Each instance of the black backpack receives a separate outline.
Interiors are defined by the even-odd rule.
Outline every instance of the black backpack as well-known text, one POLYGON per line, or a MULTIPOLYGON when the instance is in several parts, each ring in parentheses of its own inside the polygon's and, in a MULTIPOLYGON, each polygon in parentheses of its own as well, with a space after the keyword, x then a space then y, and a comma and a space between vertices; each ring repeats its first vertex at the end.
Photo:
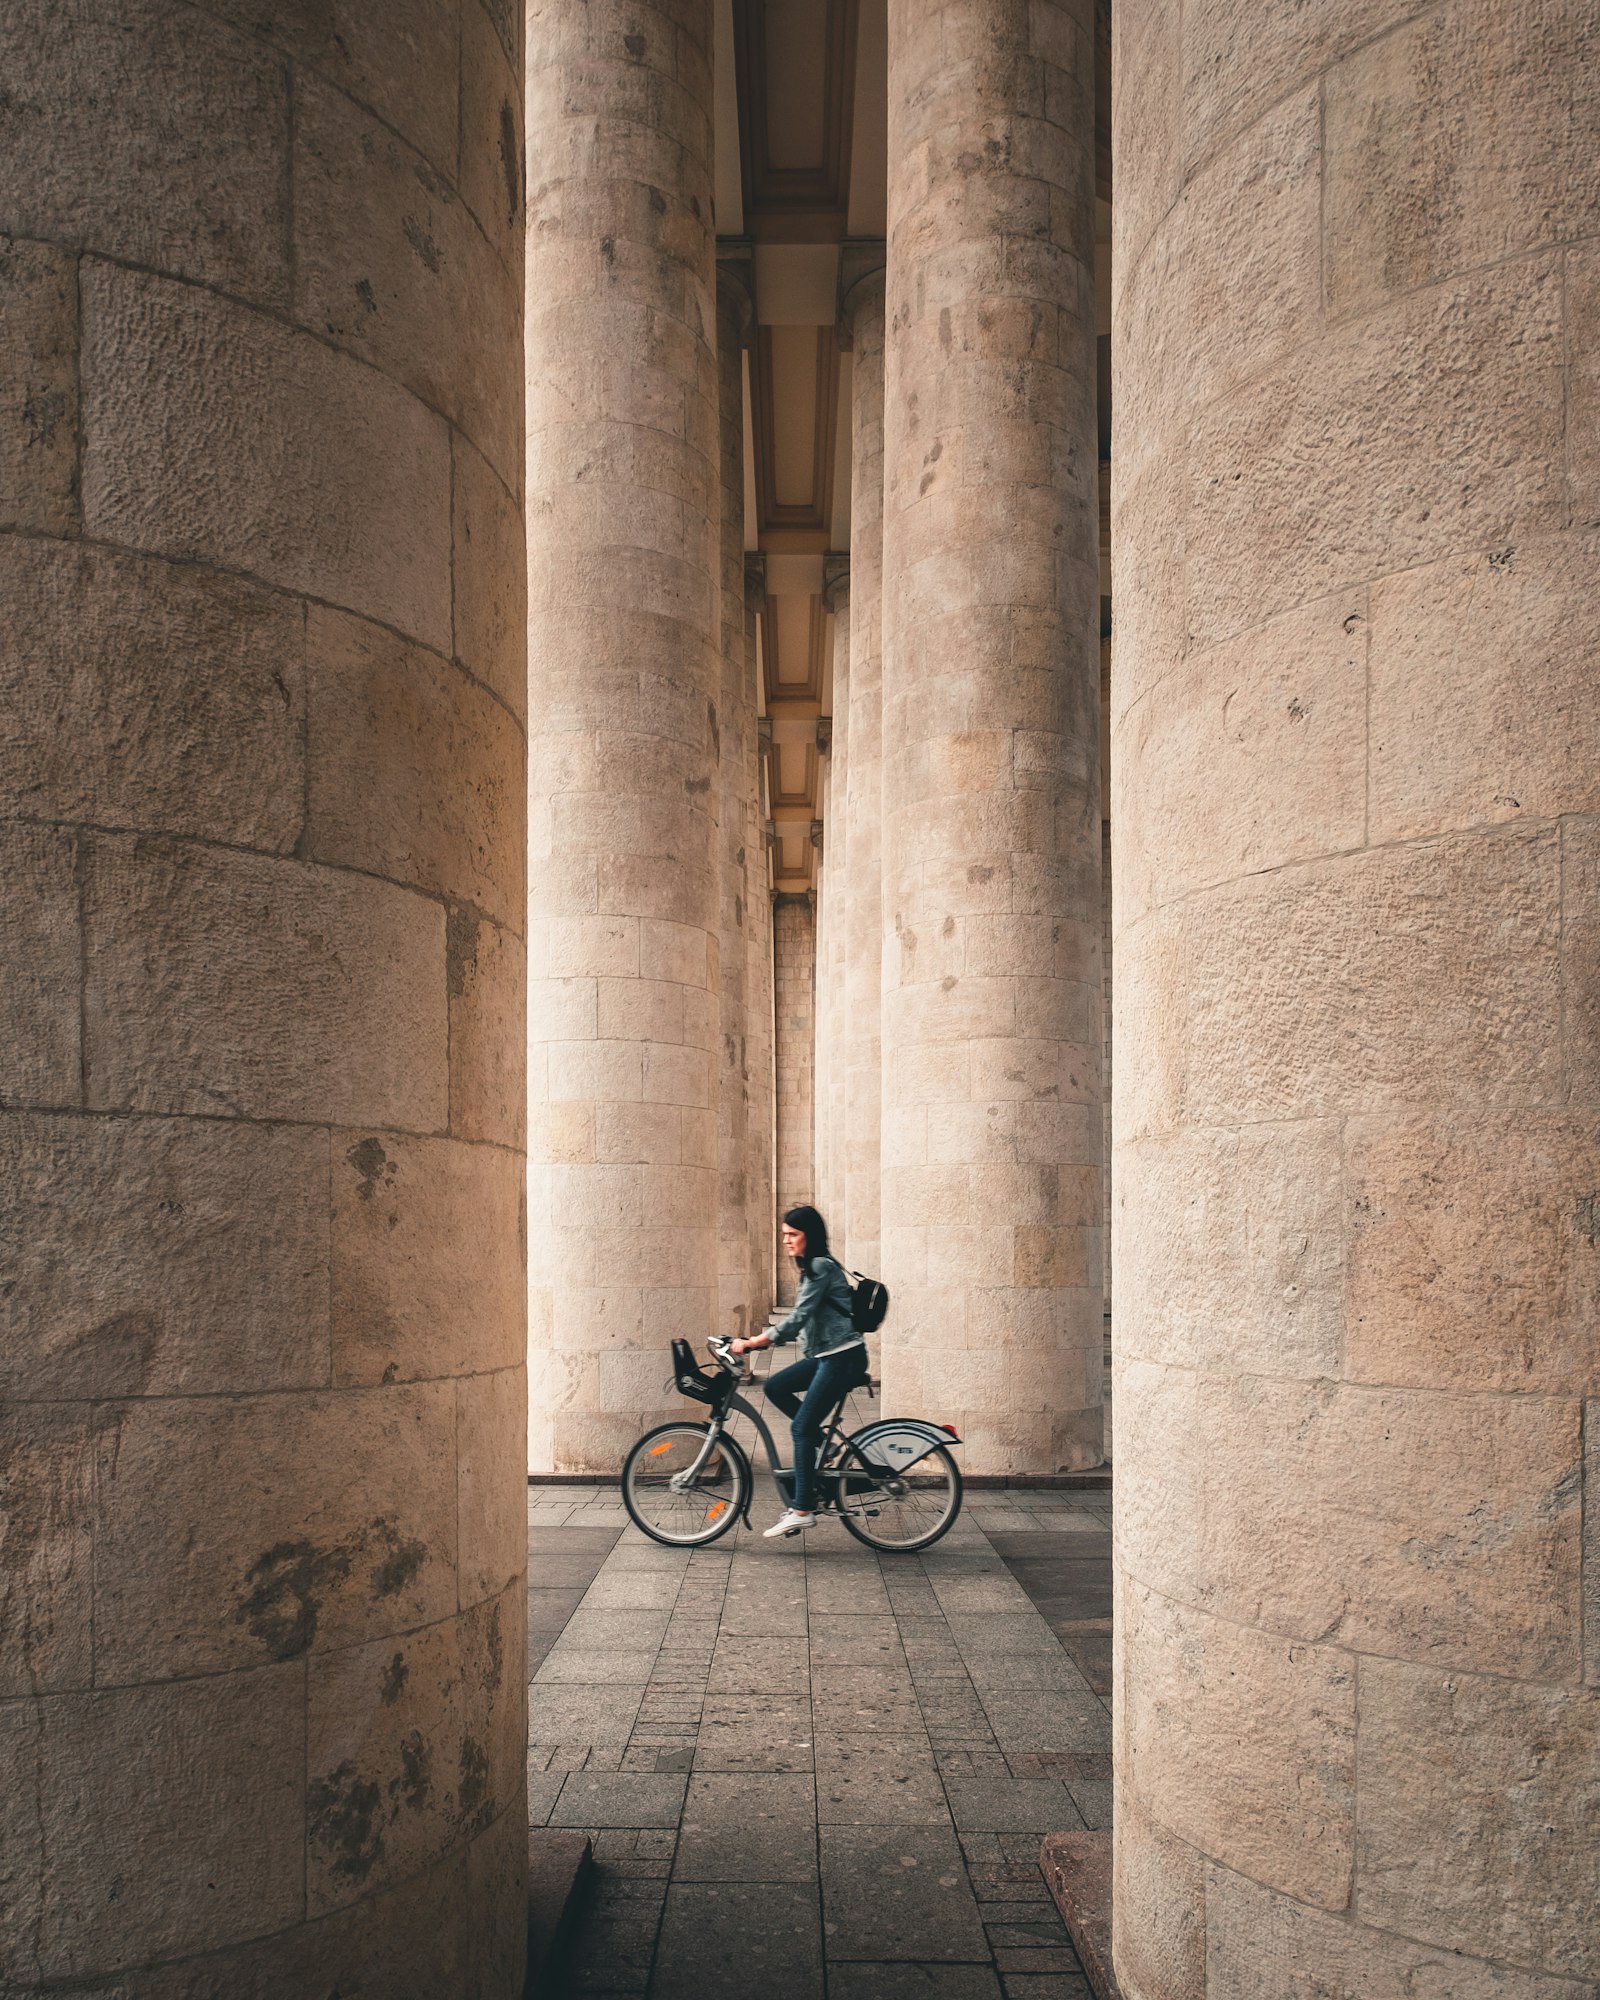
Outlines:
POLYGON ((889 1306, 889 1293, 887 1287, 878 1279, 851 1272, 852 1319, 854 1328, 858 1333, 868 1333, 876 1330, 884 1320, 889 1306))

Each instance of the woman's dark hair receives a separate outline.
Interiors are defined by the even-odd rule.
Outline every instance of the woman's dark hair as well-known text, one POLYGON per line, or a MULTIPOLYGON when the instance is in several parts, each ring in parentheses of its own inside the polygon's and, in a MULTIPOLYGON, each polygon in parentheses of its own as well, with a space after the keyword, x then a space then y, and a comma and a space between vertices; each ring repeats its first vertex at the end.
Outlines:
POLYGON ((819 1212, 812 1206, 802 1205, 787 1210, 782 1217, 784 1224, 802 1233, 805 1239, 804 1251, 795 1261, 802 1272, 809 1276, 813 1260, 817 1257, 830 1255, 826 1223, 819 1212))

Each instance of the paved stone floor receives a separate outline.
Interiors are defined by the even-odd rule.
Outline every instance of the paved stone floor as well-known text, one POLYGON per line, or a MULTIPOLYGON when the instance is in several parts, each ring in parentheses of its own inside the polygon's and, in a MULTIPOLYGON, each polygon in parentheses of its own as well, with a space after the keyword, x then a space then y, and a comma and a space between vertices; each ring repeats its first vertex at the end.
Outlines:
POLYGON ((975 1491, 953 1533, 923 1557, 876 1557, 832 1523, 780 1544, 741 1529, 693 1554, 653 1545, 628 1525, 614 1486, 530 1488, 530 1794, 533 1822, 590 1831, 598 1875, 565 1976, 564 1993, 707 2000, 1088 2000, 1089 1992, 1036 1864, 1043 1833, 1109 1823, 1109 1495, 975 1491))

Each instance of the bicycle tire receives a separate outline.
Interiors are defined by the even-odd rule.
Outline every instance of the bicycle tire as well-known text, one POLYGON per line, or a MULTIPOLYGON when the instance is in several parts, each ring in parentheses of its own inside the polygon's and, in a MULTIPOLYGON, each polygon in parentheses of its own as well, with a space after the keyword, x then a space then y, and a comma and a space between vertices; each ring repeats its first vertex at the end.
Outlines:
MULTIPOLYGON (((926 1456, 939 1459, 948 1475, 952 1498, 946 1514, 927 1534, 911 1541, 887 1541, 876 1538, 869 1526, 870 1517, 853 1511, 851 1497, 844 1491, 843 1480, 847 1467, 838 1463, 829 1469, 836 1485, 836 1504, 841 1522, 855 1540, 881 1553, 904 1554, 917 1553, 934 1545, 952 1528, 959 1517, 964 1503, 964 1483, 960 1469, 948 1448, 936 1444, 926 1456)), ((882 1468, 873 1465, 856 1446, 853 1437, 844 1440, 844 1450, 875 1478, 881 1476, 882 1468)))
MULTIPOLYGON (((725 1458, 732 1472, 730 1492, 697 1487, 691 1491, 703 1495, 710 1501, 703 1524, 693 1532, 674 1533, 666 1530, 657 1516, 647 1515, 636 1492, 638 1468, 644 1459, 664 1455, 674 1439, 697 1440, 693 1450, 687 1452, 691 1461, 710 1433, 711 1425, 676 1420, 653 1427, 635 1442, 624 1460, 621 1477, 622 1498, 629 1517, 645 1536, 665 1547, 706 1547, 729 1531, 746 1510, 751 1492, 750 1466, 740 1446, 724 1432, 716 1448, 725 1458)), ((683 1508, 686 1524, 693 1505, 683 1508)))

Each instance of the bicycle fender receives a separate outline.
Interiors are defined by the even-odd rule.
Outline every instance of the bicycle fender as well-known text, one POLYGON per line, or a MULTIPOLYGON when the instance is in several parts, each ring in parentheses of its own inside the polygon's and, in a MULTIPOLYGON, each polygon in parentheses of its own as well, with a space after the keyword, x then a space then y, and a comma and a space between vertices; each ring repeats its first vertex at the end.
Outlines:
POLYGON ((949 1432, 929 1422, 916 1419, 881 1419, 852 1434, 848 1442, 866 1458, 895 1472, 904 1472, 937 1446, 949 1447, 962 1441, 949 1432))

